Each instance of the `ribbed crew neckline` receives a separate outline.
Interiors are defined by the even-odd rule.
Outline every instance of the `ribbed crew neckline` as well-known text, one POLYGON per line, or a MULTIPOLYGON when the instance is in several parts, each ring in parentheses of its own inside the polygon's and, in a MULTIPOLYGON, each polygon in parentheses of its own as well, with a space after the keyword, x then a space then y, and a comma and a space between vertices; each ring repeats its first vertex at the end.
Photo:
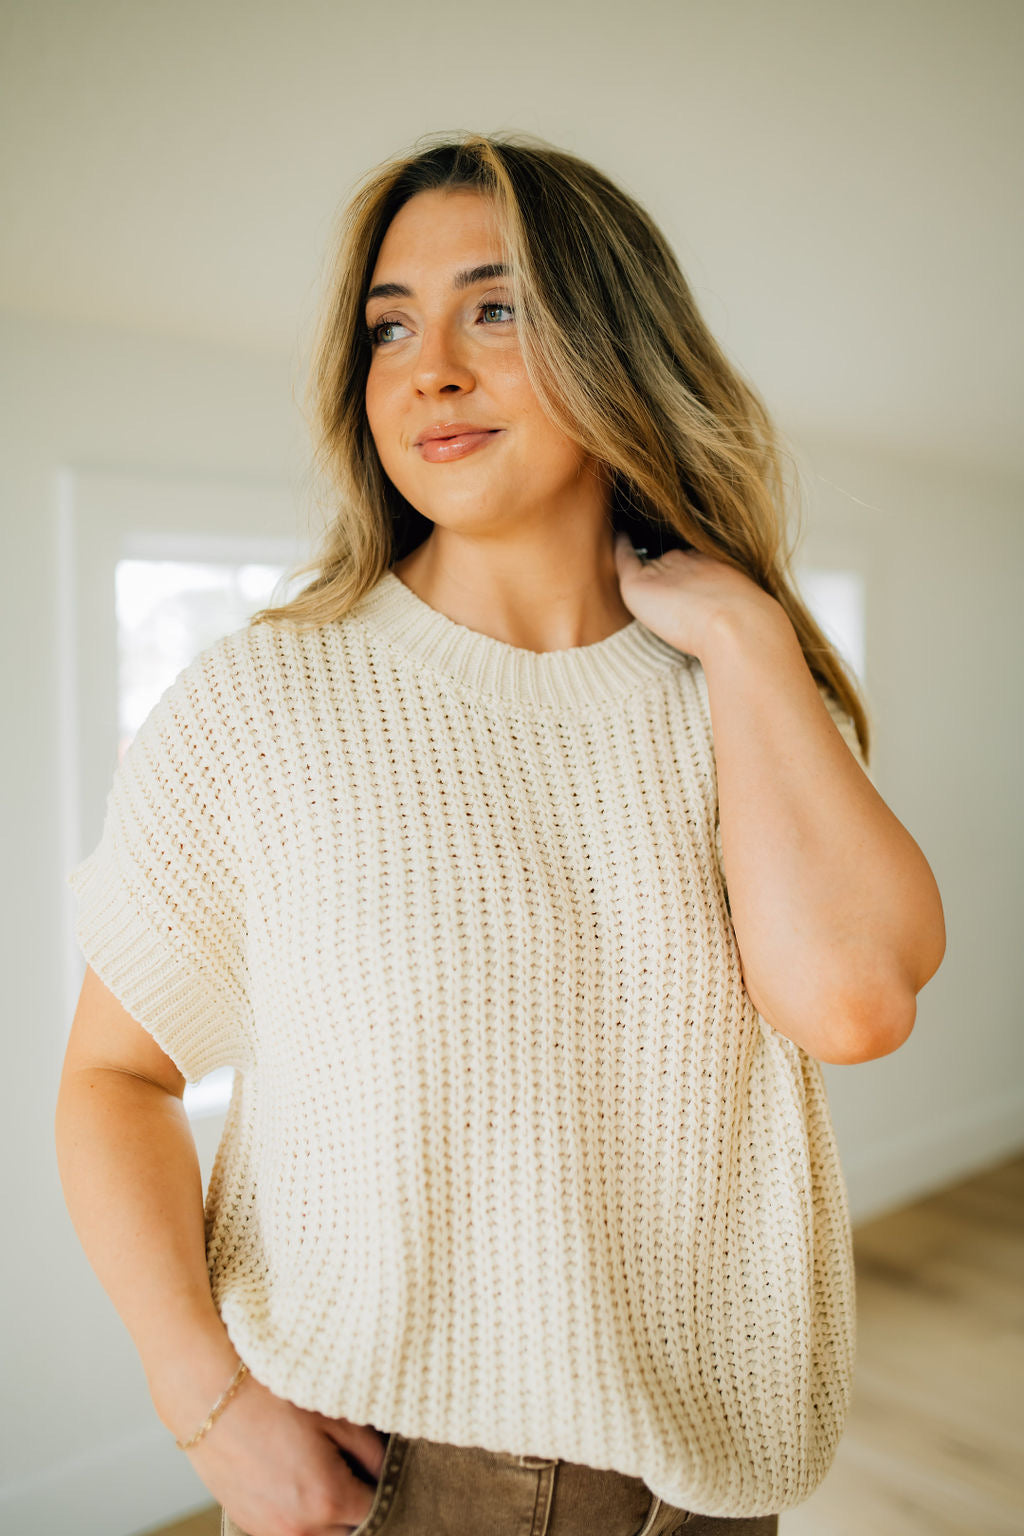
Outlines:
POLYGON ((482 694, 500 697, 514 703, 572 710, 626 695, 677 667, 684 655, 634 619, 600 642, 546 652, 536 652, 509 644, 459 624, 422 599, 390 568, 348 614, 400 650, 418 657, 435 672, 482 694))

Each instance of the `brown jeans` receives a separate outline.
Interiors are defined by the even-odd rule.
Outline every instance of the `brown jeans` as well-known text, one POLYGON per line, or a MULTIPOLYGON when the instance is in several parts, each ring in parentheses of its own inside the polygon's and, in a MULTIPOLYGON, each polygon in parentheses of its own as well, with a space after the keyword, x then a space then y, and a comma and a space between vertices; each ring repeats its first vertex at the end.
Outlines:
MULTIPOLYGON (((695 1536, 777 1536, 778 1516, 732 1519, 707 1516, 663 1503, 640 1479, 609 1470, 540 1457, 512 1455, 404 1437, 393 1431, 387 1438, 384 1463, 367 1519, 351 1529, 351 1536, 598 1536, 695 1536)), ((222 1516, 222 1536, 245 1536, 234 1523, 222 1516)))

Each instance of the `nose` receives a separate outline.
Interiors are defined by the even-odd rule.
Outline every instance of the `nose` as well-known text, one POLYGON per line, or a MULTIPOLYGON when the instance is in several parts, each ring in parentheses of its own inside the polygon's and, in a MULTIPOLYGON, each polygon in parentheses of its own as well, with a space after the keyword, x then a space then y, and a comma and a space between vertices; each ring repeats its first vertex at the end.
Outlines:
POLYGON ((414 363, 412 381, 414 386, 421 394, 429 396, 468 391, 474 387, 475 375, 467 364, 457 339, 450 328, 440 324, 424 328, 414 363))

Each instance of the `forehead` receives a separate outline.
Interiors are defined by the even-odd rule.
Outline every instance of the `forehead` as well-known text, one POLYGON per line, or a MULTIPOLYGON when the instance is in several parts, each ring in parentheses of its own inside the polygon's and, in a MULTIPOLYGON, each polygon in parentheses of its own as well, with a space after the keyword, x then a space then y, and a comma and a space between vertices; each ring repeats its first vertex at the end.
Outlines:
POLYGON ((433 190, 416 194, 399 209, 386 230, 370 282, 385 280, 408 281, 416 275, 438 267, 449 268, 465 266, 469 257, 481 262, 496 259, 502 243, 496 207, 491 199, 471 189, 433 190))

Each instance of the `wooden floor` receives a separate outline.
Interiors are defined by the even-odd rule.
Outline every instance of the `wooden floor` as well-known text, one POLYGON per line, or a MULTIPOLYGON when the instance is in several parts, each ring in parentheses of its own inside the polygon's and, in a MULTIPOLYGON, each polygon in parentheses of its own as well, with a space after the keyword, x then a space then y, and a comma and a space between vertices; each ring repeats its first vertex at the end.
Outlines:
POLYGON ((780 1521, 780 1536, 1023 1536, 1024 1513, 1024 1158, 1018 1158, 917 1204, 858 1228, 855 1233, 858 1285, 858 1349, 853 1402, 847 1430, 829 1475, 814 1496, 780 1521))
MULTIPOLYGON (((1024 1522, 1024 1156, 854 1231, 858 1281, 858 1351, 854 1394, 849 1424, 831 1471, 815 1495, 780 1520, 780 1536, 1023 1536, 1024 1522)), ((213 1508, 147 1536, 219 1536, 219 1511, 213 1508)))

